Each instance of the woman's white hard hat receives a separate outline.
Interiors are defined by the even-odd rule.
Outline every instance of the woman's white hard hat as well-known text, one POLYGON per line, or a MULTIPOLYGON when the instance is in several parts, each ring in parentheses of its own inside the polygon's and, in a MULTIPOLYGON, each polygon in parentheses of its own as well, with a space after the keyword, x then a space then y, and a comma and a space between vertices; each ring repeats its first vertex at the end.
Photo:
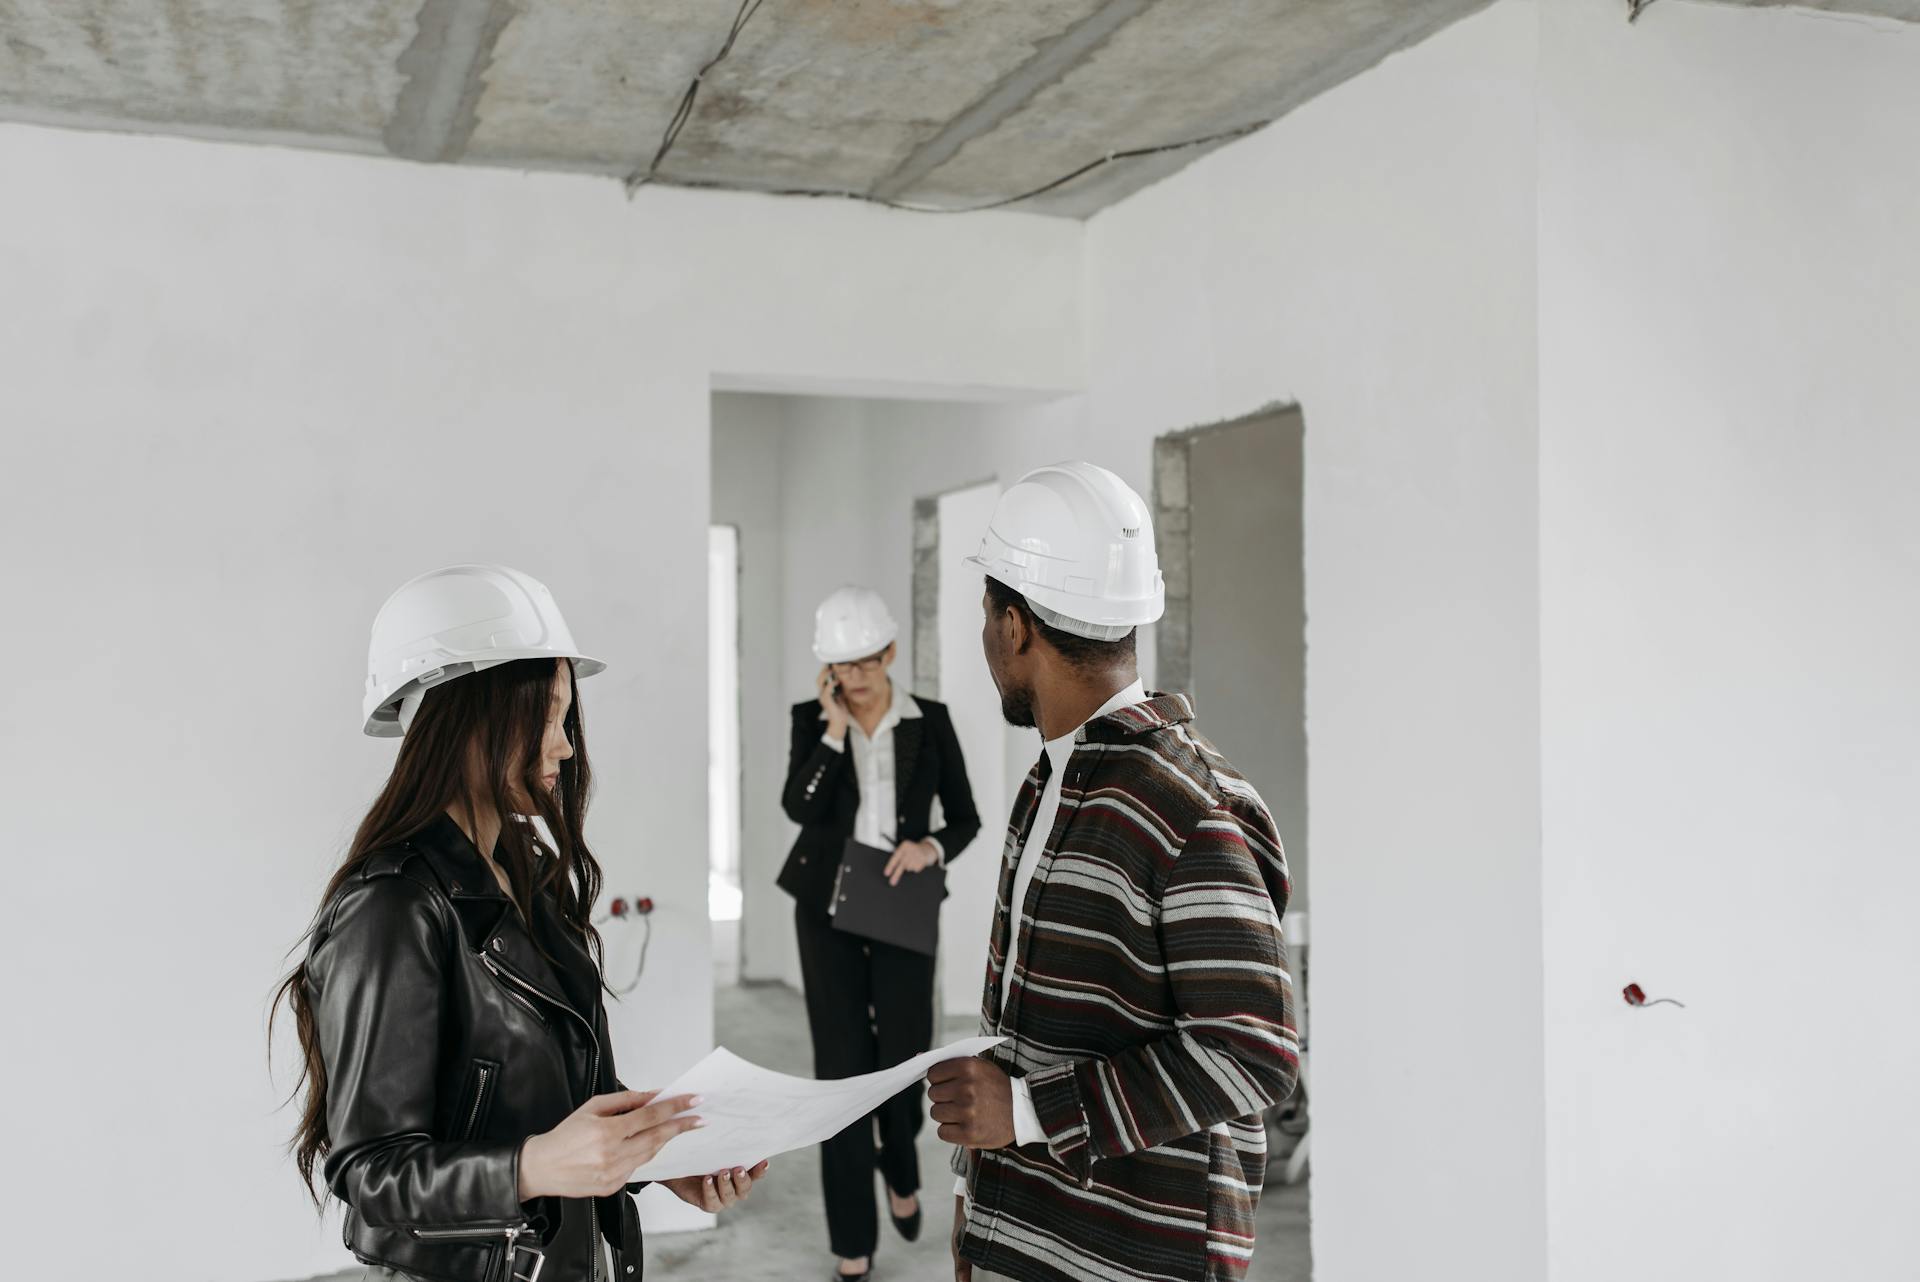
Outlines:
POLYGON ((581 653, 548 588, 534 577, 502 565, 465 564, 445 567, 413 578, 394 592, 380 608, 372 627, 363 710, 364 733, 378 737, 402 736, 427 689, 467 675, 519 659, 572 659, 576 679, 603 672, 606 664, 581 653))
POLYGON ((978 552, 964 562, 1023 595, 1037 617, 1054 628, 1092 640, 1113 641, 1164 615, 1165 595, 1150 512, 1142 498, 1113 472, 1086 461, 1070 461, 1031 470, 1001 495, 978 552))
POLYGON ((882 597, 872 589, 852 585, 839 588, 828 596, 816 610, 813 652, 821 663, 844 663, 878 654, 894 641, 898 634, 897 625, 882 597))

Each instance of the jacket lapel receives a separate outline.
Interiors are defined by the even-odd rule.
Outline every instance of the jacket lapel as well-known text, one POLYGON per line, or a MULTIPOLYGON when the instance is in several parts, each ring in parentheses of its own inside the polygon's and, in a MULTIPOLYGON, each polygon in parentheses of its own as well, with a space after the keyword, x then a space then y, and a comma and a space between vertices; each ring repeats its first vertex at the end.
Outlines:
POLYGON ((893 729, 893 748, 895 759, 895 781, 896 795, 894 799, 896 815, 906 813, 906 801, 913 776, 919 760, 923 738, 924 719, 920 717, 902 718, 893 729))
MULTIPOLYGON (((543 920, 553 912, 544 900, 535 908, 536 928, 542 932, 541 946, 537 948, 520 915, 498 885, 490 868, 454 822, 443 814, 413 839, 452 903, 471 951, 491 954, 510 965, 551 1003, 573 1010, 585 1020, 593 1008, 593 999, 581 1004, 583 995, 597 1000, 597 989, 584 989, 584 979, 569 985, 541 953, 542 946, 555 956, 565 956, 557 924, 543 920), (492 948, 495 939, 502 940, 502 948, 492 948)), ((591 960, 582 943, 571 947, 591 967, 591 960)))

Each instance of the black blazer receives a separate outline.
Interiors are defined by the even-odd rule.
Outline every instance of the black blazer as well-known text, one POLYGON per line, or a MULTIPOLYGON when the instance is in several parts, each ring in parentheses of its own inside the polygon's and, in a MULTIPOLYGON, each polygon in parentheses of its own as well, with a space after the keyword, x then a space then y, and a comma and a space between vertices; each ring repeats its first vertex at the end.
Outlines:
MULTIPOLYGON (((802 827, 776 883, 804 906, 825 914, 830 906, 835 874, 846 842, 852 835, 860 801, 850 742, 837 751, 823 742, 826 725, 817 700, 794 705, 789 769, 782 797, 785 814, 802 827)), ((951 864, 978 834, 980 828, 960 745, 945 704, 917 697, 923 716, 902 719, 892 731, 896 765, 895 836, 900 841, 937 838, 951 864), (944 812, 944 826, 937 832, 930 831, 931 806, 937 794, 944 812)))

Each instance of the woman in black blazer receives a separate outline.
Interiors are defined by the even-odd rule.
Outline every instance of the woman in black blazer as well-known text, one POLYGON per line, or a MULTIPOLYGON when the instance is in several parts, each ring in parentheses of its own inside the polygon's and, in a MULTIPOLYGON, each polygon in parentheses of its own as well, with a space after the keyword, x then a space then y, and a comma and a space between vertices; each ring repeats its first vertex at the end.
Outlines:
MULTIPOLYGON (((832 594, 816 613, 815 654, 822 662, 816 697, 793 707, 790 763, 782 801, 787 815, 802 827, 777 881, 796 901, 795 918, 817 1078, 838 1079, 887 1068, 931 1048, 935 957, 834 929, 830 915, 835 877, 848 838, 895 851, 886 871, 896 882, 957 858, 980 828, 957 736, 945 705, 898 690, 888 675, 898 628, 876 592, 849 586, 832 594)), ((867 1278, 879 1231, 871 1175, 876 1162, 872 1120, 865 1118, 822 1145, 822 1169, 831 1249, 839 1259, 835 1279, 867 1278)), ((923 1123, 922 1086, 916 1083, 875 1110, 880 1136, 878 1164, 888 1183, 893 1223, 909 1241, 918 1236, 921 1218, 915 1138, 923 1123)))

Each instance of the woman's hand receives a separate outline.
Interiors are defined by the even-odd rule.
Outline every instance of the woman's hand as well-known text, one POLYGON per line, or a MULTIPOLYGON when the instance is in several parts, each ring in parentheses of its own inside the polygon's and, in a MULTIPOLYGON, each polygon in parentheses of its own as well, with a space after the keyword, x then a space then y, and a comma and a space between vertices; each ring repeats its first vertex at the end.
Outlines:
POLYGON ((626 1091, 593 1097, 551 1130, 526 1139, 520 1156, 518 1195, 523 1202, 542 1195, 575 1198, 608 1196, 622 1191, 635 1169, 650 1160, 672 1137, 705 1124, 688 1110, 702 1102, 696 1095, 656 1099, 657 1092, 626 1091))
POLYGON ((693 1176, 663 1181, 666 1187, 685 1202, 711 1214, 736 1205, 746 1198, 754 1182, 765 1177, 770 1166, 766 1160, 750 1169, 736 1168, 706 1176, 693 1176))
POLYGON ((898 885, 904 873, 921 871, 939 862, 939 851, 929 840, 900 842, 883 870, 891 885, 898 885))
POLYGON ((835 738, 844 738, 848 725, 848 714, 846 706, 840 698, 830 665, 824 665, 816 678, 817 698, 828 719, 828 736, 835 738))

